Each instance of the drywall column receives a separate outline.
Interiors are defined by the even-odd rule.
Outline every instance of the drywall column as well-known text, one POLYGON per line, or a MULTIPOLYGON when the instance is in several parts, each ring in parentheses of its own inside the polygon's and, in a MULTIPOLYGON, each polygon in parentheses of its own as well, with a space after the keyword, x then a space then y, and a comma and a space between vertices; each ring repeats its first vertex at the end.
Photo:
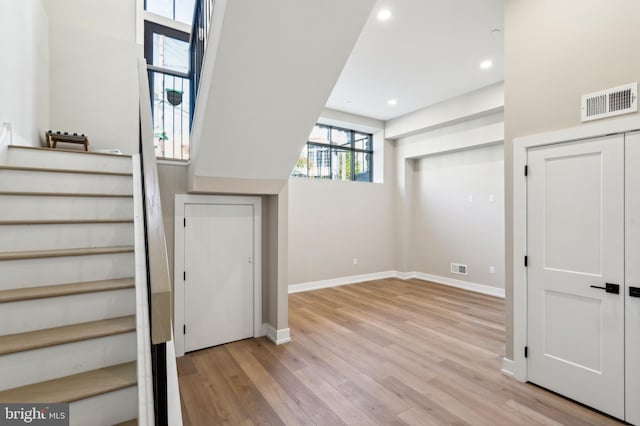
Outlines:
POLYGON ((263 202, 263 322, 273 327, 277 330, 288 330, 288 191, 288 187, 286 186, 278 195, 263 195, 263 202))
POLYGON ((411 263, 412 239, 411 234, 413 226, 413 202, 415 166, 415 160, 398 156, 400 150, 396 150, 397 161, 396 166, 396 240, 395 244, 396 248, 396 268, 399 272, 404 273, 413 271, 411 263))

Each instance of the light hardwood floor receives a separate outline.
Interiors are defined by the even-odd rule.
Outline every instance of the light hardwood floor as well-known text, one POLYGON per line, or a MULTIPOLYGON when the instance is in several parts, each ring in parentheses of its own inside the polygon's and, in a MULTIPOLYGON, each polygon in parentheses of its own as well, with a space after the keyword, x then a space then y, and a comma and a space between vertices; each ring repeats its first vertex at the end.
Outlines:
POLYGON ((289 295, 289 321, 293 341, 277 347, 264 338, 244 340, 188 354, 178 360, 179 379, 185 425, 250 424, 276 425, 285 424, 347 425, 402 424, 423 425, 462 424, 479 425, 599 425, 622 424, 613 419, 530 384, 523 384, 502 375, 500 371, 504 348, 504 302, 500 299, 416 280, 387 279, 360 284, 289 295))

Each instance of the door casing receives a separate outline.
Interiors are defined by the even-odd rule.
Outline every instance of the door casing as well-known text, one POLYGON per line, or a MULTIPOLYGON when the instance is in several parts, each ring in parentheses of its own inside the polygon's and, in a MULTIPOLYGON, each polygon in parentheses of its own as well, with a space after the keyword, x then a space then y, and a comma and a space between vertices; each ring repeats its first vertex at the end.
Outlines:
POLYGON ((618 119, 592 123, 591 124, 528 136, 513 139, 512 192, 513 196, 512 223, 512 267, 513 271, 511 297, 507 288, 507 298, 511 298, 513 317, 512 327, 513 333, 513 359, 504 358, 502 372, 507 375, 523 382, 528 381, 527 362, 524 351, 527 344, 527 270, 524 263, 524 258, 527 254, 527 183, 524 171, 527 164, 527 153, 530 148, 592 138, 596 138, 612 134, 627 133, 640 130, 640 116, 635 115, 618 119))
POLYGON ((184 356, 185 349, 183 329, 185 314, 184 310, 185 286, 183 278, 185 249, 184 244, 184 236, 185 204, 230 204, 249 205, 253 206, 254 215, 253 219, 254 231, 254 257, 253 261, 254 267, 253 273, 254 291, 254 304, 253 308, 254 318, 254 337, 264 336, 266 332, 262 320, 262 201, 260 197, 250 196, 237 196, 176 194, 175 198, 174 247, 174 337, 176 356, 184 356))

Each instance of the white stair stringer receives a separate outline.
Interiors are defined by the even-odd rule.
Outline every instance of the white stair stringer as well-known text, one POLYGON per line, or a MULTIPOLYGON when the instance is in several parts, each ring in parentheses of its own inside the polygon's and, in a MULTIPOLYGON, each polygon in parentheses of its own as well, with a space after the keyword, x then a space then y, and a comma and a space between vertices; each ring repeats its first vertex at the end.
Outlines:
POLYGON ((7 164, 13 166, 68 169, 110 172, 131 173, 132 169, 132 160, 130 156, 108 155, 77 152, 70 152, 62 150, 55 150, 23 147, 9 146, 7 154, 7 164))
POLYGON ((135 332, 115 335, 20 352, 0 356, 0 391, 56 378, 66 376, 135 360, 136 356, 136 341, 135 332), (19 364, 20 368, 16 368, 19 364))

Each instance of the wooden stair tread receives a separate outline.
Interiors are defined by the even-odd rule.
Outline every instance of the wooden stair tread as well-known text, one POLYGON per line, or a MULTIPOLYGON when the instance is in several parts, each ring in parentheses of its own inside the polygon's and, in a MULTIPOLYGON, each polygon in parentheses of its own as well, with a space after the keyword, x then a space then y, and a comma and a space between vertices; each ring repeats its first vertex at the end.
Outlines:
POLYGON ((54 220, 46 219, 44 220, 0 220, 0 225, 35 225, 80 224, 110 224, 129 223, 133 223, 133 219, 74 219, 54 220))
POLYGON ((46 381, 3 391, 0 391, 0 400, 4 403, 68 403, 137 385, 136 361, 131 362, 46 381))
POLYGON ((42 250, 26 251, 0 252, 0 261, 5 260, 16 260, 59 257, 79 256, 90 255, 112 254, 134 252, 134 246, 116 246, 114 247, 77 248, 71 249, 64 249, 42 250))
POLYGON ((9 144, 8 148, 17 149, 38 150, 54 152, 74 153, 88 155, 98 155, 115 157, 122 158, 131 158, 132 156, 128 154, 120 154, 97 152, 89 151, 85 151, 65 149, 55 148, 55 149, 43 147, 26 146, 10 145, 9 144))
POLYGON ((79 193, 57 192, 48 192, 26 191, 0 191, 0 196, 39 196, 62 197, 81 197, 102 198, 100 197, 109 198, 133 198, 133 194, 125 194, 91 193, 79 193))
POLYGON ((131 419, 114 425, 112 426, 137 426, 138 424, 138 423, 137 419, 131 419))
POLYGON ((89 293, 115 290, 131 288, 135 286, 134 278, 117 279, 97 281, 72 283, 24 288, 15 289, 0 291, 0 303, 64 296, 89 293))
POLYGON ((35 172, 65 173, 74 174, 85 174, 96 175, 119 176, 132 176, 132 173, 117 172, 113 172, 93 170, 64 169, 58 168, 43 168, 37 167, 15 166, 11 166, 1 165, 0 170, 35 172))
POLYGON ((7 335, 0 337, 0 355, 4 355, 19 352, 86 340, 130 332, 135 330, 136 326, 135 315, 121 317, 76 324, 7 335))

